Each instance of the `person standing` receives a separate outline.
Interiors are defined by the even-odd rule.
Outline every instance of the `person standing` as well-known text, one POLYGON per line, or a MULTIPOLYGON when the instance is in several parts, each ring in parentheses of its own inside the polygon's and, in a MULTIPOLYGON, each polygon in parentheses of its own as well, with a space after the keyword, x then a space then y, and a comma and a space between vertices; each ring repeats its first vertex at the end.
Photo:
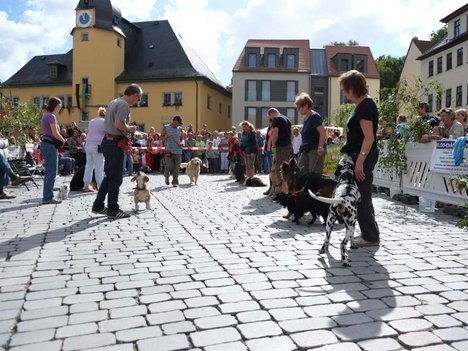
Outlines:
POLYGON ((62 107, 62 103, 60 99, 56 97, 50 97, 46 110, 43 114, 41 124, 42 124, 43 138, 40 148, 41 153, 44 159, 44 180, 42 204, 57 204, 62 201, 54 199, 53 189, 58 171, 58 148, 62 146, 65 142, 65 140, 60 133, 60 127, 56 117, 62 107))
POLYGON ((106 110, 103 106, 98 109, 98 116, 91 120, 88 125, 88 133, 85 147, 86 157, 86 162, 83 180, 84 184, 82 191, 87 192, 92 191, 90 184, 92 180, 93 172, 94 172, 96 183, 98 188, 101 186, 104 175, 104 158, 101 147, 101 143, 105 135, 105 120, 106 110))
POLYGON ((271 126, 271 148, 273 159, 273 165, 270 172, 275 172, 275 176, 271 179, 276 181, 272 186, 271 196, 275 197, 280 192, 288 190, 282 188, 281 166, 284 161, 288 162, 293 155, 292 142, 291 122, 285 116, 281 115, 276 108, 270 108, 267 113, 269 117, 272 121, 271 126))
POLYGON ((239 142, 240 143, 240 147, 243 153, 244 158, 244 162, 246 169, 246 175, 248 178, 254 176, 255 172, 255 156, 257 152, 256 133, 253 125, 249 121, 245 121, 240 124, 243 130, 242 135, 239 142))
POLYGON ((301 155, 298 164, 300 168, 307 172, 311 172, 321 174, 323 173, 324 164, 326 152, 326 145, 325 130, 322 117, 316 112, 312 110, 313 106, 313 101, 307 93, 301 93, 296 97, 295 104, 298 111, 304 118, 303 127, 301 132, 302 142, 300 147, 301 155))
POLYGON ((178 179, 182 154, 182 144, 183 140, 182 135, 182 128, 183 122, 181 116, 177 115, 173 117, 172 123, 168 124, 163 127, 160 139, 164 142, 165 152, 165 167, 164 172, 165 180, 165 184, 169 185, 170 181, 169 180, 170 174, 172 174, 172 186, 178 187, 179 183, 178 179))
POLYGON ((345 95, 355 106, 347 122, 347 133, 346 142, 341 151, 351 156, 355 163, 354 174, 361 196, 361 200, 358 206, 357 218, 362 236, 355 241, 358 246, 368 246, 379 245, 380 241, 380 234, 378 225, 375 219, 375 215, 372 198, 373 170, 378 160, 379 152, 376 141, 376 134, 378 126, 379 112, 376 104, 372 97, 368 95, 367 83, 363 74, 356 70, 352 70, 342 74, 339 78, 339 83, 345 95))
POLYGON ((299 131, 299 129, 298 127, 294 127, 293 130, 293 135, 292 142, 294 158, 295 156, 296 160, 298 160, 300 156, 300 147, 302 143, 302 136, 299 131))
POLYGON ((104 130, 106 134, 103 139, 101 144, 105 161, 104 166, 104 173, 105 175, 92 207, 92 212, 98 214, 105 214, 110 218, 127 218, 131 215, 120 209, 118 204, 119 190, 123 180, 123 165, 125 152, 121 146, 128 133, 133 133, 137 130, 135 125, 129 125, 130 113, 130 106, 134 105, 140 100, 142 93, 141 87, 136 84, 132 84, 126 88, 123 96, 111 101, 107 107, 104 130), (108 207, 103 206, 107 195, 108 207))

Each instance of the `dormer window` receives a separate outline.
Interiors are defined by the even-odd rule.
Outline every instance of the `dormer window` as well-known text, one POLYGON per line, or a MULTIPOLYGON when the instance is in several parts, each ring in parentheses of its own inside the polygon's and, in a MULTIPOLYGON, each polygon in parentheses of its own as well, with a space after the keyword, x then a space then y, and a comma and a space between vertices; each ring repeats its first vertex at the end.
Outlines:
POLYGON ((257 54, 255 53, 249 53, 248 56, 248 61, 247 63, 248 67, 256 67, 257 65, 257 54))
POLYGON ((270 68, 275 68, 276 66, 276 54, 274 53, 268 53, 267 58, 267 67, 270 68))
POLYGON ((54 79, 56 79, 58 76, 58 65, 56 64, 53 64, 49 65, 49 78, 54 79))
POLYGON ((118 16, 114 14, 113 17, 113 25, 118 26, 120 24, 120 20, 118 16))
POLYGON ((456 19, 458 20, 455 20, 454 25, 454 36, 455 38, 461 35, 461 23, 460 19, 456 19))

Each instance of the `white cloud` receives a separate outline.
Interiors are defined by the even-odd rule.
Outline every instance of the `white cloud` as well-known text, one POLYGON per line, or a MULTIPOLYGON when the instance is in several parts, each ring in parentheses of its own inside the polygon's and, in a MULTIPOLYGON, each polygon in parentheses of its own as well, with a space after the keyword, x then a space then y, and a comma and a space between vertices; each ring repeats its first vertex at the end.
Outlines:
MULTIPOLYGON (((398 56, 406 54, 410 39, 415 36, 427 40, 431 32, 441 27, 440 19, 466 3, 465 0, 403 0, 386 2, 371 0, 333 0, 329 1, 309 0, 246 0, 237 2, 238 10, 230 2, 228 10, 223 10, 223 2, 216 2, 216 9, 206 0, 112 0, 113 5, 120 9, 125 18, 134 22, 159 19, 166 19, 224 84, 229 84, 234 64, 248 39, 309 39, 312 47, 321 47, 333 41, 357 40, 360 44, 370 46, 375 57, 383 54, 398 56)), ((71 30, 75 23, 73 12, 79 0, 15 0, 25 8, 24 13, 14 19, 2 9, 3 0, 0 3, 0 30, 2 37, 0 44, 0 81, 6 80, 35 55, 61 53, 67 52, 71 47, 71 30)))

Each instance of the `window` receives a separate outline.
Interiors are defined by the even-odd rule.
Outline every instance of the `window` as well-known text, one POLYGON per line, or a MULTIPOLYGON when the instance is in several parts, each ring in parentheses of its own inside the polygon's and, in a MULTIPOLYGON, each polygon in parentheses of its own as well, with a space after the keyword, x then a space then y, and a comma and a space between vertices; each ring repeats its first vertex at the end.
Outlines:
POLYGON ((452 69, 452 53, 447 53, 446 60, 446 70, 448 70, 452 69))
POLYGON ((52 65, 49 65, 49 78, 50 78, 54 79, 58 77, 58 65, 54 64, 50 64, 52 65))
POLYGON ((297 94, 296 89, 296 81, 287 81, 287 92, 286 97, 287 101, 294 101, 297 94))
POLYGON ((247 62, 248 67, 256 67, 257 65, 257 54, 255 53, 249 53, 248 56, 248 64, 247 62))
POLYGON ((457 86, 456 89, 456 105, 457 107, 462 105, 462 86, 457 86))
POLYGON ((296 68, 296 55, 294 54, 287 54, 286 59, 286 67, 289 68, 296 68))
POLYGON ((461 66, 463 63, 463 48, 459 48, 457 51, 457 66, 461 66))
POLYGON ((81 113, 81 121, 88 121, 89 119, 89 112, 87 111, 82 110, 81 113))
POLYGON ((446 92, 446 100, 445 107, 450 107, 451 105, 452 93, 452 89, 447 89, 446 92))
POLYGON ((428 72, 428 77, 434 76, 433 75, 433 61, 431 61, 433 60, 429 61, 428 72))
POLYGON ((222 114, 222 103, 219 103, 218 108, 219 115, 220 114, 222 114))
POLYGON ((274 53, 268 53, 267 58, 267 67, 271 68, 275 68, 276 66, 276 54, 274 53))
POLYGON ((349 69, 349 59, 345 58, 342 58, 340 61, 340 65, 339 70, 342 71, 348 71, 349 69))
POLYGON ((436 104, 436 111, 439 111, 442 107, 442 95, 440 92, 438 95, 437 93, 436 104))
POLYGON ((117 38, 117 46, 120 47, 123 45, 120 43, 122 43, 120 38, 117 38))
POLYGON ((454 37, 456 37, 460 36, 461 32, 461 23, 460 19, 456 19, 458 20, 455 20, 454 25, 454 37))
POLYGON ((70 95, 69 94, 66 98, 66 106, 67 108, 71 108, 72 106, 72 96, 70 95))
POLYGON ((18 107, 20 102, 20 98, 18 97, 14 97, 13 96, 12 101, 13 106, 18 107))
POLYGON ((364 72, 365 74, 365 61, 362 59, 357 59, 356 62, 356 70, 360 72, 364 72))
POLYGON ((207 109, 210 110, 212 109, 212 104, 211 97, 209 94, 207 97, 207 109))
POLYGON ((148 95, 147 93, 143 93, 141 96, 140 101, 137 102, 137 106, 140 107, 147 107, 148 105, 148 95))
POLYGON ((298 124, 298 119, 296 113, 297 109, 295 108, 287 108, 286 111, 286 116, 290 121, 293 124, 298 124))
POLYGON ((163 93, 163 106, 170 106, 171 104, 171 93, 163 93))
POLYGON ((42 101, 42 105, 48 105, 49 99, 49 97, 43 97, 42 101))
POLYGON ((39 97, 33 97, 33 104, 38 107, 42 107, 41 104, 41 98, 39 97))
POLYGON ((231 107, 229 104, 227 107, 227 117, 230 118, 231 118, 231 107))
POLYGON ((182 92, 175 92, 174 95, 174 103, 172 103, 176 106, 181 106, 183 103, 183 96, 182 92))
POLYGON ((314 90, 313 99, 315 107, 316 106, 320 106, 324 105, 324 88, 322 87, 315 87, 314 90))
POLYGON ((250 122, 255 125, 256 119, 256 108, 254 107, 251 107, 247 108, 247 115, 245 119, 246 120, 250 122))
POLYGON ((270 91, 271 86, 271 82, 269 81, 262 81, 262 101, 270 101, 271 99, 271 89, 270 91))
POLYGON ((87 33, 81 33, 81 41, 84 42, 88 41, 89 39, 89 34, 87 33))
POLYGON ((432 112, 433 110, 433 94, 429 94, 428 97, 429 112, 432 112))
POLYGON ((257 99, 257 81, 253 80, 248 80, 247 83, 247 101, 256 101, 257 99))
POLYGON ((437 60, 437 74, 441 73, 442 71, 442 57, 438 57, 437 60))

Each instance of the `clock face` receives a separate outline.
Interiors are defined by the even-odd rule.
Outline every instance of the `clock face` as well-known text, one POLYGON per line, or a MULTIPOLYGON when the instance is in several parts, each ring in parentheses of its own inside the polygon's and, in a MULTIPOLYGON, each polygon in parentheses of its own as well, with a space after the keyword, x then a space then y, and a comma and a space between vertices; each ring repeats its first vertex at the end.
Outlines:
POLYGON ((82 27, 86 27, 90 25, 92 17, 92 13, 89 11, 81 11, 77 13, 77 22, 78 26, 82 27))

